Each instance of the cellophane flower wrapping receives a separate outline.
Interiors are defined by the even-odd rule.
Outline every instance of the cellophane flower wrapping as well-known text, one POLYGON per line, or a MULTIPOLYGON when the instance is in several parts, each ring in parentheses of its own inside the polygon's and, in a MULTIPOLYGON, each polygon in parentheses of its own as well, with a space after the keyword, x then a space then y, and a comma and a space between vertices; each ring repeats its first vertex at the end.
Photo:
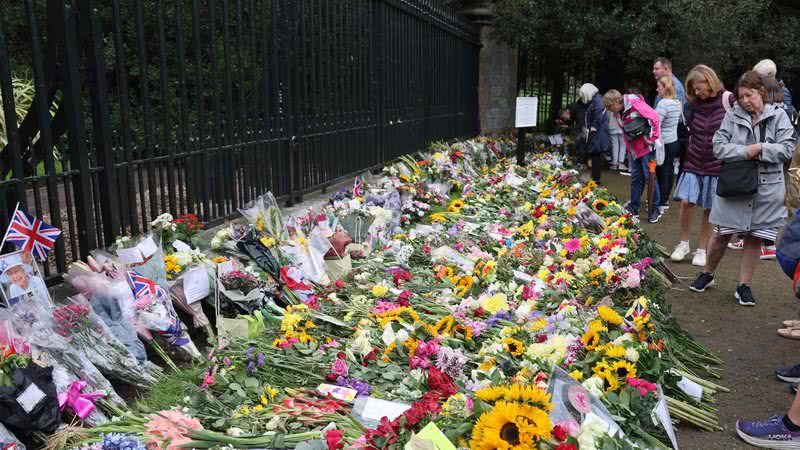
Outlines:
POLYGON ((135 326, 135 300, 126 279, 116 279, 112 272, 96 273, 89 265, 79 264, 72 264, 65 278, 89 301, 94 313, 100 317, 105 325, 118 341, 122 343, 133 356, 141 363, 147 360, 146 350, 143 343, 139 340, 135 326))
POLYGON ((25 450, 26 448, 13 433, 12 433, 0 422, 0 442, 7 444, 11 443, 16 444, 16 449, 21 450, 25 450))
MULTIPOLYGON (((170 292, 174 305, 176 306, 192 317, 193 322, 192 324, 194 328, 199 328, 209 326, 210 322, 203 309, 202 304, 202 300, 191 303, 187 300, 184 289, 185 277, 188 272, 199 268, 207 272, 208 270, 207 266, 203 264, 193 264, 185 268, 182 275, 175 279, 170 287, 170 292)), ((213 291, 209 290, 210 294, 213 291)), ((209 286, 211 285, 209 279, 209 286)))
MULTIPOLYGON (((147 293, 138 296, 136 300, 136 308, 138 323, 149 330, 155 331, 170 344, 174 346, 192 358, 199 358, 201 355, 189 335, 186 327, 179 318, 173 306, 167 291, 159 286, 155 295, 147 293)), ((130 273, 132 279, 137 275, 130 273)))
POLYGON ((149 386, 155 384, 158 379, 145 368, 140 366, 135 356, 117 339, 99 316, 93 312, 92 308, 86 298, 81 295, 77 295, 66 299, 63 303, 54 307, 52 313, 56 332, 65 338, 77 349, 81 351, 107 376, 118 381, 140 386, 149 386))
MULTIPOLYGON (((52 375, 53 382, 59 394, 68 392, 72 384, 80 380, 78 376, 61 364, 58 360, 48 353, 41 353, 39 356, 39 361, 53 368, 52 375)), ((83 423, 91 427, 95 427, 109 423, 109 418, 100 408, 96 402, 96 407, 83 423)))
POLYGON ((113 405, 122 408, 126 408, 126 403, 117 393, 109 381, 93 363, 89 357, 72 346, 68 340, 56 332, 56 327, 52 314, 52 306, 43 302, 34 301, 16 304, 5 312, 7 323, 11 324, 17 334, 25 336, 30 346, 32 358, 39 360, 45 360, 48 356, 54 361, 63 366, 88 384, 87 390, 96 391, 103 391, 106 395, 105 399, 113 405))

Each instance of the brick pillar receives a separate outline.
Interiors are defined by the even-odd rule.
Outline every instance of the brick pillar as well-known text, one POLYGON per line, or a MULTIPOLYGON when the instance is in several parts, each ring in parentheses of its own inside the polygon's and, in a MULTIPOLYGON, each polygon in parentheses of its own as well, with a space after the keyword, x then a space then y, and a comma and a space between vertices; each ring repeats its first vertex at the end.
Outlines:
POLYGON ((479 100, 481 133, 487 134, 510 129, 514 127, 515 107, 517 92, 517 77, 518 55, 517 49, 493 38, 492 33, 491 14, 487 11, 484 15, 474 14, 480 27, 480 34, 482 46, 479 59, 479 100))

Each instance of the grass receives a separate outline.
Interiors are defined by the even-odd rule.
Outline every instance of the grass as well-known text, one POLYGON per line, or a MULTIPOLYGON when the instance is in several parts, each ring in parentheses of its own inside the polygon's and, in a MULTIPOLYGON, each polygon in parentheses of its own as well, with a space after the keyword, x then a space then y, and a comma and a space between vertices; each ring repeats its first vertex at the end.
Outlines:
POLYGON ((158 383, 149 389, 146 395, 138 399, 134 405, 134 410, 141 413, 151 413, 155 411, 160 411, 173 408, 181 402, 184 397, 191 394, 197 387, 201 380, 201 374, 202 370, 199 368, 187 368, 168 374, 158 383))

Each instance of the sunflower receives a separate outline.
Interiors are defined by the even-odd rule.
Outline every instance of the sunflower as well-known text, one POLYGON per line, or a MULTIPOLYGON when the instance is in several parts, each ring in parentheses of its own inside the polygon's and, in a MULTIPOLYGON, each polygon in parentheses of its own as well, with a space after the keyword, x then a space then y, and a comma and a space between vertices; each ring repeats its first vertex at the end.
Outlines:
POLYGON ((626 350, 623 346, 617 345, 613 345, 609 344, 609 345, 604 346, 603 350, 606 356, 610 358, 620 358, 626 355, 626 350))
POLYGON ((503 348, 513 356, 518 356, 522 355, 525 349, 524 344, 520 341, 516 339, 508 337, 502 340, 503 348))
POLYGON ((549 411, 554 407, 550 402, 551 395, 544 390, 533 385, 525 385, 515 384, 500 386, 492 386, 481 389, 476 392, 476 396, 485 402, 491 403, 498 400, 503 400, 512 402, 520 402, 536 406, 549 411))
POLYGON ((596 199, 592 204, 592 208, 598 212, 602 211, 608 206, 608 202, 606 200, 600 199, 596 199))
POLYGON ((621 360, 614 363, 610 368, 619 379, 624 380, 628 378, 636 378, 637 374, 637 370, 635 365, 625 360, 621 360))
POLYGON ((599 306, 597 309, 598 314, 603 321, 611 325, 617 326, 622 324, 624 322, 624 318, 611 308, 607 306, 599 306))
POLYGON ((465 203, 462 199, 456 199, 451 201, 448 207, 448 211, 451 212, 458 212, 465 207, 465 203))
POLYGON ((588 325, 589 329, 598 332, 607 332, 608 328, 603 325, 602 321, 598 320, 592 320, 588 325))
POLYGON ((617 390, 620 386, 619 380, 615 374, 610 370, 605 370, 597 374, 598 377, 603 380, 604 384, 604 389, 606 393, 609 393, 617 390))
POLYGON ((590 328, 581 338, 582 343, 587 350, 595 350, 599 344, 600 340, 600 336, 596 330, 590 328))
POLYGON ((474 450, 492 450, 496 449, 519 450, 535 449, 537 441, 550 439, 551 435, 552 424, 546 412, 541 409, 518 403, 506 402, 501 401, 496 404, 493 410, 482 414, 474 426, 470 443, 470 448, 474 450))
POLYGON ((603 360, 599 361, 594 365, 592 369, 593 373, 597 375, 600 373, 611 369, 611 368, 608 363, 604 358, 603 360))

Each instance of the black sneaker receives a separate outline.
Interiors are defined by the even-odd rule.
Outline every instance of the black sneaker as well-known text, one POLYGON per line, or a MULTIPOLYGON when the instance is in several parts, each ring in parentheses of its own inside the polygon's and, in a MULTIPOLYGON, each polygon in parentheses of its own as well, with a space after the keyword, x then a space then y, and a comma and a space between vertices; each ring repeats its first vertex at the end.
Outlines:
POLYGON ((756 302, 749 285, 741 284, 737 287, 735 296, 741 306, 755 306, 756 302))
POLYGON ((663 211, 658 207, 654 208, 650 215, 649 219, 649 223, 654 224, 658 222, 663 215, 663 211))
POLYGON ((785 368, 779 368, 775 371, 777 378, 785 382, 794 383, 800 382, 800 364, 791 367, 785 368))
MULTIPOLYGON (((690 285, 689 289, 694 292, 704 292, 708 288, 714 286, 714 275, 711 273, 703 272, 698 275, 696 280, 690 285)), ((737 296, 738 299, 738 293, 737 296)))
POLYGON ((798 389, 798 385, 797 383, 794 383, 790 384, 790 391, 792 394, 796 394, 798 389))

